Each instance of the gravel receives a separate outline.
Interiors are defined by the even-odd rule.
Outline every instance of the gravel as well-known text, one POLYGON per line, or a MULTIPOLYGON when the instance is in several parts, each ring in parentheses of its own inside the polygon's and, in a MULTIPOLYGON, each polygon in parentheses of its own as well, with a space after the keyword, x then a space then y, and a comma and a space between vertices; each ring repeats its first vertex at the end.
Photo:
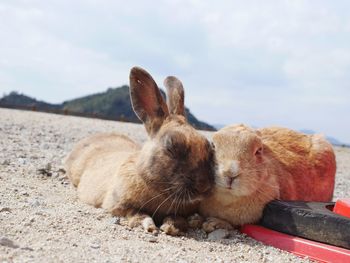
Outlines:
MULTIPOLYGON (((218 233, 226 239, 218 238, 209 240, 203 230, 193 230, 183 237, 172 237, 161 234, 154 236, 138 228, 130 229, 123 224, 123 218, 113 217, 102 210, 81 203, 76 197, 76 192, 65 176, 61 162, 78 140, 96 132, 115 131, 125 134, 141 143, 145 141, 146 135, 141 125, 26 111, 0 109, 0 262, 201 262, 307 262, 307 259, 302 259, 283 251, 262 244, 236 231, 218 233)), ((336 151, 338 164, 335 198, 339 197, 350 196, 350 149, 337 147, 336 151)))

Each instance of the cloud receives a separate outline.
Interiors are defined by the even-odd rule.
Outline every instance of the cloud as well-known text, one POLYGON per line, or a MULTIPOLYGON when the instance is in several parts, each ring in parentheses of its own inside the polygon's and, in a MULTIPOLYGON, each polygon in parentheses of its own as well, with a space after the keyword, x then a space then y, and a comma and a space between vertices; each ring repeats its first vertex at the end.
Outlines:
POLYGON ((127 74, 129 65, 125 62, 113 61, 107 54, 102 51, 97 51, 77 45, 65 39, 45 30, 45 24, 48 20, 46 12, 38 8, 23 8, 7 6, 1 6, 0 11, 1 18, 5 23, 1 23, 3 26, 0 31, 0 37, 4 40, 1 45, 0 54, 1 59, 0 64, 1 70, 6 76, 6 83, 2 77, 1 80, 2 88, 8 90, 17 89, 40 98, 55 102, 61 101, 65 96, 70 97, 84 95, 96 91, 96 87, 106 87, 114 82, 117 78, 124 79, 127 74))

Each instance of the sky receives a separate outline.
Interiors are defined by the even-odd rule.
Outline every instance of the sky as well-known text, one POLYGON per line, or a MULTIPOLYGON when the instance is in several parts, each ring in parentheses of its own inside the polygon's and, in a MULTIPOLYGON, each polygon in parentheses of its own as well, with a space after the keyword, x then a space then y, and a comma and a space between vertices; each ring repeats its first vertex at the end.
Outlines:
POLYGON ((212 124, 225 124, 244 123, 256 127, 276 125, 299 130, 308 129, 334 137, 346 143, 350 143, 350 0, 329 1, 325 0, 237 0, 219 1, 199 0, 129 1, 107 0, 47 0, 0 0, 0 96, 15 91, 52 103, 56 103, 93 93, 105 91, 109 87, 116 87, 128 83, 129 69, 136 65, 143 67, 152 75, 161 87, 165 76, 175 75, 184 83, 186 104, 198 118, 212 124))

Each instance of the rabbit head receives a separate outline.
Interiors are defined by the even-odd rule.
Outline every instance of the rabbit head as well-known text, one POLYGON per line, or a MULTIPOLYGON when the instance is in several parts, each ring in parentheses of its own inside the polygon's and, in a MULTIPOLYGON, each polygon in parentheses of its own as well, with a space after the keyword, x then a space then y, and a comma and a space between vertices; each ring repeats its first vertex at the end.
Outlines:
POLYGON ((259 132, 245 125, 232 125, 224 128, 214 134, 213 140, 218 168, 215 179, 217 187, 226 189, 236 196, 247 196, 259 190, 258 188, 262 185, 263 180, 265 180, 268 174, 264 164, 267 160, 264 156, 263 145, 259 132))
POLYGON ((180 205, 193 204, 209 193, 213 186, 214 182, 214 155, 212 147, 208 140, 188 123, 185 116, 184 97, 184 92, 182 84, 176 77, 167 77, 164 82, 167 89, 167 103, 165 102, 157 85, 149 73, 139 67, 135 67, 131 70, 130 77, 130 92, 133 109, 138 117, 143 123, 149 136, 149 140, 144 145, 136 164, 138 172, 149 188, 156 192, 163 194, 163 197, 170 201, 174 200, 180 205))

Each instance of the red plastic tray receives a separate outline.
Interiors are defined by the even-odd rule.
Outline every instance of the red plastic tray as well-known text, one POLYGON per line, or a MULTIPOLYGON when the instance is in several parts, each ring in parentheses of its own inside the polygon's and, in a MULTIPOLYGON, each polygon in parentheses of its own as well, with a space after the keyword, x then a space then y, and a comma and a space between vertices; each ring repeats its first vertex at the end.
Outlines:
POLYGON ((320 262, 326 262, 343 263, 350 262, 350 250, 329 245, 305 239, 288 235, 256 225, 245 225, 241 227, 241 232, 246 234, 251 237, 266 244, 292 253, 297 255, 301 257, 307 257, 313 260, 320 262))
POLYGON ((337 200, 334 207, 333 212, 343 216, 348 217, 350 218, 350 198, 345 198, 337 200))

